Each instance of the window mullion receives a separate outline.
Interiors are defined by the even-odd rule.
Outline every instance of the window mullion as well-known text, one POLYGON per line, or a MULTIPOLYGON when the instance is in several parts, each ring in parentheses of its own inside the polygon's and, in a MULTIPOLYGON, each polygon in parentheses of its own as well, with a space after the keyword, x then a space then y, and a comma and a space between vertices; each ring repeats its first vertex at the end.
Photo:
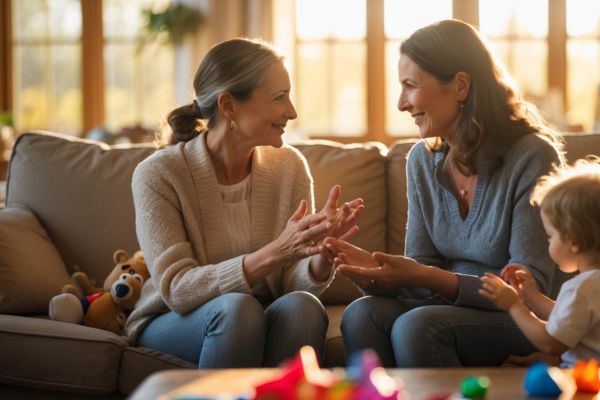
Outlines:
POLYGON ((563 105, 563 111, 568 110, 567 97, 567 49, 566 4, 566 0, 548 0, 548 62, 547 66, 548 70, 548 91, 555 89, 559 90, 562 95, 563 105))
POLYGON ((12 38, 12 29, 11 0, 0 1, 0 59, 3 60, 0 64, 0 110, 12 110, 12 38))
POLYGON ((384 20, 384 0, 370 0, 366 2, 367 6, 367 103, 367 133, 366 140, 376 140, 386 142, 387 135, 385 127, 385 102, 386 98, 385 83, 385 43, 384 20))
POLYGON ((82 50, 82 87, 83 130, 82 134, 90 130, 95 127, 104 125, 105 112, 104 95, 103 30, 102 24, 103 20, 102 5, 102 0, 81 0, 82 16, 82 38, 81 42, 82 50))
POLYGON ((479 24, 479 0, 453 0, 453 18, 459 19, 472 25, 478 28, 479 24))

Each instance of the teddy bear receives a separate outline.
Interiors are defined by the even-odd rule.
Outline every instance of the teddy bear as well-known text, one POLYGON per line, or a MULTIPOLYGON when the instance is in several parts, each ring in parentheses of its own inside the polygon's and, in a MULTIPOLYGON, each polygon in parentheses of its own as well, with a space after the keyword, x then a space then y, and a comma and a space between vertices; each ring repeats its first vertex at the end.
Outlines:
POLYGON ((52 320, 75 323, 110 331, 119 335, 123 334, 123 327, 128 314, 134 307, 141 294, 142 287, 149 277, 149 273, 142 252, 138 251, 131 258, 125 250, 117 250, 113 256, 115 266, 109 275, 105 279, 103 288, 96 287, 95 282, 82 271, 78 271, 72 274, 72 279, 75 284, 66 284, 61 290, 61 294, 54 296, 49 302, 49 316, 52 320))

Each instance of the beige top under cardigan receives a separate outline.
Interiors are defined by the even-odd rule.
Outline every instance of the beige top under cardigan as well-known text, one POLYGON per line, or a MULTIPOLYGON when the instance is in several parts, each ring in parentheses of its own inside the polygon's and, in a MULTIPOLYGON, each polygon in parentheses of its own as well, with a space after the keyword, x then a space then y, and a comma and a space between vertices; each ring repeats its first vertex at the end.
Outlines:
MULTIPOLYGON (((172 310, 184 315, 219 295, 231 292, 252 293, 242 269, 244 254, 233 254, 224 226, 224 208, 215 173, 205 142, 205 133, 192 140, 160 150, 142 162, 134 172, 132 186, 136 215, 137 236, 152 278, 144 285, 141 297, 126 323, 125 332, 133 344, 140 330, 155 316, 172 310)), ((303 198, 309 203, 310 211, 314 212, 313 182, 305 158, 295 149, 286 145, 280 148, 256 147, 252 159, 251 249, 255 251, 277 238, 303 198)), ((327 281, 315 282, 309 271, 309 257, 301 261, 278 268, 265 279, 274 298, 301 289, 319 296, 333 280, 333 272, 327 281)))

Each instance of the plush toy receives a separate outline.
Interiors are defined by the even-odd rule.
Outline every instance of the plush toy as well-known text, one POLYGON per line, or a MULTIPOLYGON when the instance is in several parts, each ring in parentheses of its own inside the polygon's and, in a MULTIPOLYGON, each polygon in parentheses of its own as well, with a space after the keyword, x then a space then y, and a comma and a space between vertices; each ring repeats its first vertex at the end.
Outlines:
POLYGON ((68 284, 63 287, 60 294, 51 299, 49 305, 49 315, 52 320, 81 324, 110 331, 120 335, 123 331, 124 324, 128 314, 134 307, 140 296, 143 284, 150 276, 142 254, 139 250, 132 258, 123 250, 118 250, 113 254, 113 259, 116 265, 105 280, 103 288, 97 288, 94 281, 87 276, 84 272, 78 271, 73 274, 72 278, 75 284, 68 284))

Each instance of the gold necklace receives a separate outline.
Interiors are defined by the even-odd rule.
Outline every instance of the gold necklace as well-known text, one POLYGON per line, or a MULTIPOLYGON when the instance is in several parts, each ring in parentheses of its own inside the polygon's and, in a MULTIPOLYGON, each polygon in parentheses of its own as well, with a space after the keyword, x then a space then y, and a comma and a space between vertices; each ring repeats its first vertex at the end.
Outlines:
POLYGON ((449 174, 453 184, 458 192, 458 194, 461 200, 465 200, 471 189, 472 184, 476 178, 476 175, 473 175, 465 177, 465 185, 460 185, 457 181, 455 175, 457 173, 456 169, 451 165, 449 169, 449 174))

